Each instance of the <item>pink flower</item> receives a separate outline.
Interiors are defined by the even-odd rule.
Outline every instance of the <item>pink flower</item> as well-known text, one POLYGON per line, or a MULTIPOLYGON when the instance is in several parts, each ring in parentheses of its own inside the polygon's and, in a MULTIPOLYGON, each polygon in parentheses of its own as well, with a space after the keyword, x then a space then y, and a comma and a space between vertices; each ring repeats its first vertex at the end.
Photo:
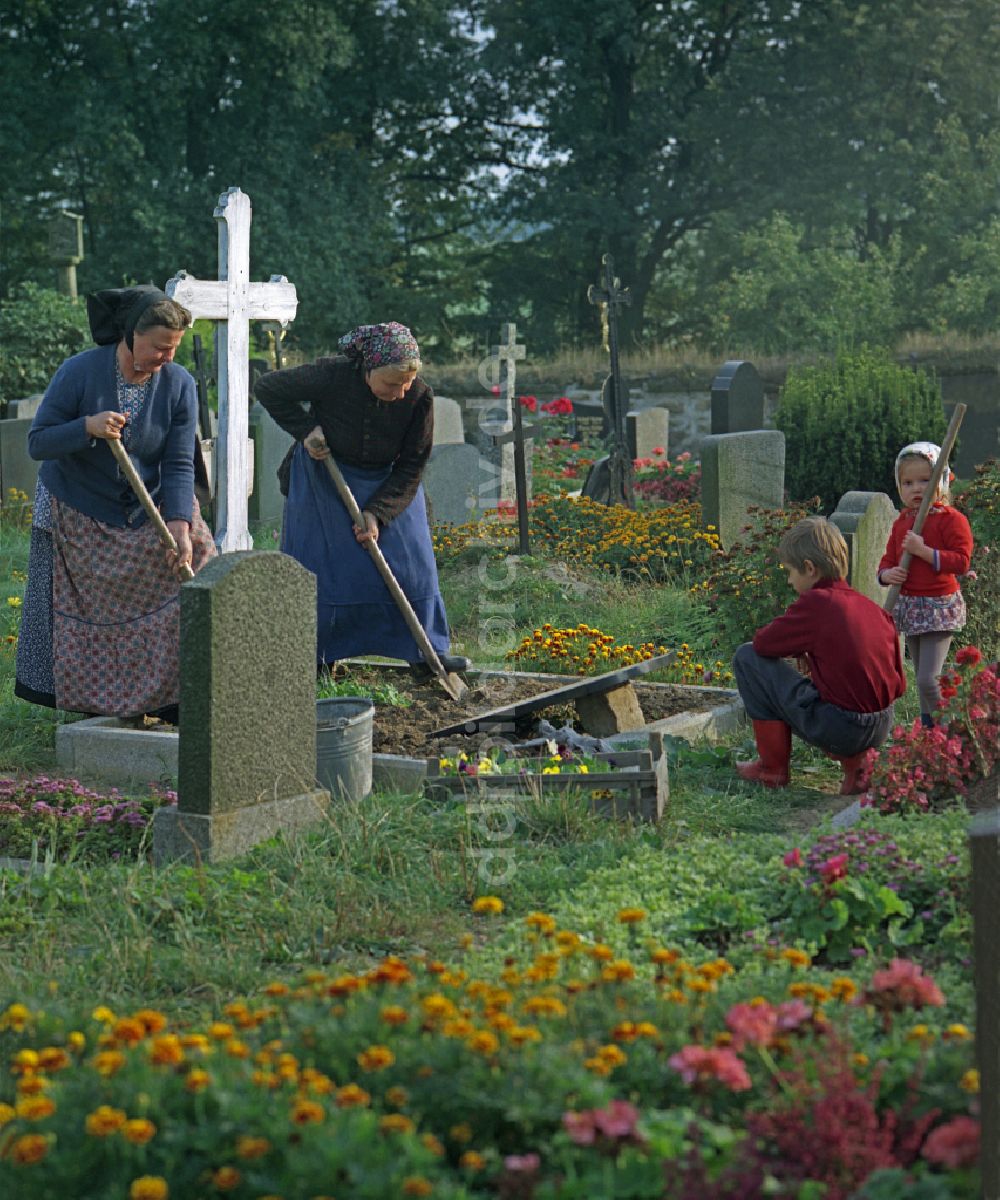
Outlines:
POLYGON ((657 446, 652 448, 652 453, 657 456, 661 456, 665 454, 665 447, 661 446, 657 446))
POLYGON ((693 1044, 683 1048, 668 1059, 668 1065, 678 1072, 688 1085, 697 1081, 718 1081, 734 1092, 748 1090, 751 1086, 751 1081, 743 1061, 731 1049, 714 1047, 708 1048, 693 1044))
POLYGON ((969 1116, 959 1116, 946 1124, 939 1126, 928 1136, 921 1150, 922 1156, 930 1162, 940 1165, 952 1170, 976 1164, 980 1150, 980 1123, 969 1116))
POLYGON ((777 1011, 769 1004, 753 1004, 743 1003, 732 1006, 726 1015, 725 1022, 734 1035, 734 1045, 738 1050, 747 1044, 764 1047, 771 1044, 777 1029, 777 1011))
POLYGON ((523 1173, 528 1174, 536 1172, 539 1168, 541 1163, 540 1156, 536 1153, 529 1153, 522 1155, 509 1155, 504 1158, 504 1166, 510 1173, 523 1173))
POLYGON ((791 868, 797 868, 802 866, 803 858, 800 849, 796 847, 785 855, 782 861, 785 866, 791 868))
POLYGON ((780 1003, 776 1011, 776 1020, 778 1032, 792 1032, 812 1018, 812 1011, 800 998, 780 1003))
POLYGON ((939 1007, 944 1005, 944 996, 931 978, 923 975, 922 967, 911 961, 897 958, 892 960, 888 969, 875 972, 862 998, 863 1002, 869 1002, 887 1011, 901 1011, 907 1008, 919 1009, 925 1006, 939 1007))
POLYGON ((603 1109, 593 1109, 580 1112, 565 1112, 562 1117, 563 1125, 572 1141, 579 1145, 593 1145, 598 1135, 613 1141, 638 1141, 636 1128, 640 1112, 630 1103, 620 1100, 613 1100, 603 1109))

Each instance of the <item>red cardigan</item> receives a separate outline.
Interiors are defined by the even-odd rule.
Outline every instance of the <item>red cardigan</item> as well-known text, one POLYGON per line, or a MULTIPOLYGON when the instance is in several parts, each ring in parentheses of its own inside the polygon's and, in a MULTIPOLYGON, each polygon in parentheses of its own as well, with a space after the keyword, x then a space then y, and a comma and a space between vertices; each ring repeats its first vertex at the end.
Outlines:
MULTIPOLYGON (((968 521, 963 514, 951 506, 934 504, 928 512, 922 532, 926 545, 939 551, 937 572, 932 564, 912 555, 907 578, 901 589, 901 594, 911 596, 945 596, 953 594, 959 590, 958 576, 968 572, 973 548, 973 537, 968 521)), ((902 541, 908 531, 912 530, 917 510, 909 509, 901 513, 892 526, 886 549, 878 568, 879 572, 898 565, 902 557, 902 541)))
POLYGON ((822 699, 848 711, 863 713, 880 712, 905 693, 906 685, 898 635, 891 615, 841 580, 822 579, 796 599, 785 613, 757 631, 753 639, 753 649, 764 657, 807 657, 812 680, 822 699))

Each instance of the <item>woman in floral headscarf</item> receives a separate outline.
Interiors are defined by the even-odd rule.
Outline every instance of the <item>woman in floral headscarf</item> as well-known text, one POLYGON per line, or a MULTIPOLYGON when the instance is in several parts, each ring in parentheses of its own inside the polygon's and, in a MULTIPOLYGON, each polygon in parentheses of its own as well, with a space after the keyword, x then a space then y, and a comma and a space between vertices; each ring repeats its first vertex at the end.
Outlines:
POLYGON ((277 423, 297 440, 277 472, 286 501, 281 548, 317 575, 317 659, 319 668, 346 657, 373 653, 406 660, 418 676, 430 676, 414 639, 363 544, 375 539, 447 670, 465 670, 469 661, 448 655, 450 641, 446 615, 439 588, 421 481, 433 439, 433 393, 419 375, 420 353, 412 332, 399 322, 359 326, 339 340, 340 356, 260 376, 254 394, 277 423), (322 461, 332 453, 361 509, 367 528, 356 531, 322 461))

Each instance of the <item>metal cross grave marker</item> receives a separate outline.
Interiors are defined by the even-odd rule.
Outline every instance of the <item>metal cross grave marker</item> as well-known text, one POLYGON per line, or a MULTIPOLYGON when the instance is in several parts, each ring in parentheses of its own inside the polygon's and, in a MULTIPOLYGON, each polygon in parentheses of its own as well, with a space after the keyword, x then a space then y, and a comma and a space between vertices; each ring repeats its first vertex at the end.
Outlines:
POLYGON ((537 426, 525 426, 522 419, 521 407, 515 396, 516 362, 525 358, 526 346, 516 343, 516 324, 508 323, 501 328, 501 344, 490 348, 497 362, 497 370, 503 363, 503 390, 506 412, 512 423, 511 429, 501 434, 492 436, 494 446, 512 444, 519 537, 519 554, 530 554, 527 508, 527 480, 525 456, 525 438, 533 435, 537 430, 537 426))
POLYGON ((295 287, 282 275, 272 275, 268 283, 249 282, 249 246, 252 215, 250 197, 234 186, 220 196, 214 215, 218 222, 218 281, 200 280, 181 270, 166 283, 166 294, 190 310, 194 318, 205 318, 221 322, 225 328, 225 352, 218 355, 217 374, 219 413, 216 495, 216 541, 222 553, 253 548, 248 527, 249 321, 274 320, 286 324, 295 317, 298 302, 295 287))
POLYGON ((628 449, 626 428, 627 390, 622 382, 619 358, 618 331, 618 318, 620 307, 631 304, 632 297, 629 289, 620 287, 620 279, 614 275, 613 259, 608 253, 602 257, 603 284, 588 287, 588 301, 600 307, 606 327, 611 370, 602 390, 602 398, 610 422, 611 446, 609 455, 596 463, 587 482, 592 486, 583 492, 607 504, 621 504, 633 509, 632 464, 628 449))

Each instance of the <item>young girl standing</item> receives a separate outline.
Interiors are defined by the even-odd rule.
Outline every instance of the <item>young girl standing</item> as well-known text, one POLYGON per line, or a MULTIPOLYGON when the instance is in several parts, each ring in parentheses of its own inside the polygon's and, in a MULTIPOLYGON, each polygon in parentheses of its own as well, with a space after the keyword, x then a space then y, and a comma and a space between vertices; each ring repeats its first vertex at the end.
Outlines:
POLYGON ((930 727, 941 699, 939 681, 954 632, 964 627, 967 613, 957 577, 968 573, 973 545, 970 523, 948 501, 948 480, 943 476, 920 535, 913 531, 914 522, 941 451, 938 445, 924 441, 907 444, 896 458, 895 475, 903 510, 892 526, 885 553, 879 565, 878 580, 883 586, 900 585, 901 591, 894 612, 897 629, 905 635, 907 650, 914 666, 919 697, 921 722, 930 727), (899 566, 903 553, 909 553, 913 558, 908 568, 899 566))

